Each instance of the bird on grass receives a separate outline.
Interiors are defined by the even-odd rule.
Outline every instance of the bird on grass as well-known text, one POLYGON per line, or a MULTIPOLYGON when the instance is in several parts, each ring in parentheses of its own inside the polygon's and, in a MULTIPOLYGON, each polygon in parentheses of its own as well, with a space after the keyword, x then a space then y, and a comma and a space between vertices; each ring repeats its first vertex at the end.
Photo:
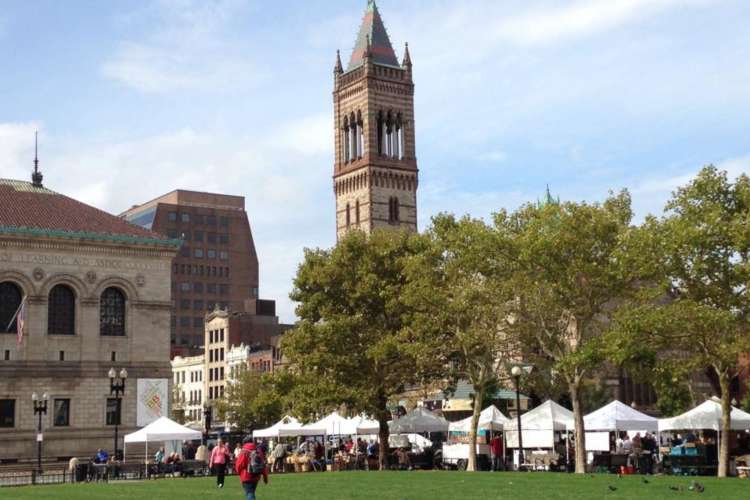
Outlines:
POLYGON ((684 488, 681 486, 669 486, 669 489, 675 491, 684 491, 684 488))
POLYGON ((616 491, 617 489, 617 488, 611 485, 608 486, 609 491, 616 491))
POLYGON ((705 491, 705 487, 702 484, 695 481, 692 481, 690 486, 688 489, 691 491, 695 491, 699 493, 703 493, 705 491))

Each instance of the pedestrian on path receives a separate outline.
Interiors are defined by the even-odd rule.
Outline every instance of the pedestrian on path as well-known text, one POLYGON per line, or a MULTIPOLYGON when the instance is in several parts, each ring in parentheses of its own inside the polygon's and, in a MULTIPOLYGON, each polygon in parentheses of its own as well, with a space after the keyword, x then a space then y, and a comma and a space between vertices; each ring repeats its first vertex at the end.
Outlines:
POLYGON ((218 488, 223 488, 227 464, 231 457, 231 453, 228 446, 224 443, 222 439, 219 439, 217 444, 212 450, 209 462, 209 468, 213 468, 215 470, 217 477, 217 484, 218 488))
POLYGON ((256 493, 257 485, 262 477, 264 484, 268 484, 268 473, 266 465, 266 458, 261 449, 257 448, 249 436, 244 441, 243 449, 235 465, 235 469, 239 476, 247 500, 256 500, 256 493))

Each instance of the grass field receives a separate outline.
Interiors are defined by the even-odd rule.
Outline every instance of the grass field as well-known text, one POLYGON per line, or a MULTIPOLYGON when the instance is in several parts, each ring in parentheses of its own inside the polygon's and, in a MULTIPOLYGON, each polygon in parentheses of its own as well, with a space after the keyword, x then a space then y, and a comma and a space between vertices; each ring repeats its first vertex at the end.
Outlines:
MULTIPOLYGON (((475 473, 443 472, 343 472, 337 473, 276 475, 271 477, 268 485, 259 485, 258 500, 302 499, 307 500, 380 499, 456 499, 460 500, 481 499, 536 500, 642 499, 654 500, 698 497, 717 500, 750 499, 750 481, 734 479, 697 478, 706 490, 702 494, 687 490, 692 478, 672 477, 649 477, 645 484, 640 476, 619 477, 610 475, 580 476, 550 473, 475 473), (682 491, 671 490, 669 486, 682 487, 682 491), (612 492, 609 485, 617 489, 612 492)), ((243 499, 237 476, 228 477, 224 490, 217 490, 213 478, 187 479, 164 479, 153 481, 133 481, 105 484, 85 484, 8 488, 0 488, 0 500, 106 500, 217 499, 243 499)))

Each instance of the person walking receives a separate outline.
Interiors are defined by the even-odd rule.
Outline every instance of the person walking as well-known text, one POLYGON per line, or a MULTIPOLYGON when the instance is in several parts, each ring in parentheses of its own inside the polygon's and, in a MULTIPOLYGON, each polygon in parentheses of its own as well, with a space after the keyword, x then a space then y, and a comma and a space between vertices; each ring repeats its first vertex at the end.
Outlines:
POLYGON ((491 467, 493 471, 501 471, 503 468, 503 457, 504 453, 503 446, 503 442, 500 433, 498 433, 490 440, 490 447, 492 462, 492 467, 491 467))
POLYGON ((244 440, 243 450, 235 464, 235 469, 239 477, 247 500, 256 500, 256 493, 257 485, 262 477, 264 484, 268 484, 268 471, 266 465, 266 458, 261 449, 257 448, 250 437, 244 440))
POLYGON ((231 453, 228 446, 224 443, 222 439, 219 439, 217 444, 212 450, 209 461, 209 468, 213 468, 215 470, 217 477, 217 484, 218 488, 224 488, 224 483, 227 463, 231 457, 231 453))

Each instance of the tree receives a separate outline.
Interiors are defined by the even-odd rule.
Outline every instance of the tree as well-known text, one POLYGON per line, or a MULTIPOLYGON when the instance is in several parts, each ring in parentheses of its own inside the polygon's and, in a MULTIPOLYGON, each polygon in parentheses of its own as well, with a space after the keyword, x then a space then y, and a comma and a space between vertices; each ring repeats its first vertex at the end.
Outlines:
POLYGON ((742 174, 733 185, 725 174, 710 166, 703 169, 694 180, 674 193, 665 210, 666 214, 659 220, 651 218, 645 223, 642 237, 652 248, 649 252, 657 263, 652 296, 634 309, 623 311, 616 324, 621 339, 627 336, 660 351, 662 358, 693 370, 711 369, 716 376, 721 394, 722 428, 718 475, 723 478, 727 473, 729 453, 729 433, 731 421, 731 382, 740 372, 740 357, 750 351, 750 342, 748 286, 750 282, 750 179, 742 174))
POLYGON ((450 382, 467 379, 474 388, 474 399, 467 471, 476 471, 476 446, 478 422, 483 403, 490 389, 495 386, 513 354, 518 350, 506 327, 509 320, 514 297, 512 288, 506 285, 513 264, 497 252, 496 239, 491 229, 481 221, 465 218, 458 220, 449 215, 440 215, 433 219, 432 227, 426 232, 428 247, 411 260, 407 270, 407 299, 414 309, 414 319, 409 323, 419 342, 409 347, 413 349, 427 349, 432 355, 426 370, 442 370, 443 374, 432 371, 431 376, 443 376, 450 382))
POLYGON ((544 205, 527 205, 510 216, 503 213, 495 215, 495 226, 500 236, 499 246, 517 263, 518 269, 513 278, 513 285, 517 295, 513 326, 528 347, 524 357, 552 373, 565 384, 573 408, 576 435, 575 454, 577 474, 585 472, 586 461, 582 398, 584 383, 605 361, 602 336, 607 330, 611 314, 634 288, 636 279, 627 272, 630 223, 632 215, 629 194, 624 191, 616 195, 612 195, 602 204, 570 203, 548 203, 544 205))
POLYGON ((406 347, 412 340, 404 326, 411 313, 404 299, 405 276, 404 268, 409 258, 420 251, 423 245, 421 237, 400 231, 377 231, 369 236, 354 230, 330 250, 306 250, 304 262, 299 267, 290 297, 298 303, 296 310, 299 321, 296 327, 285 335, 282 346, 289 361, 289 368, 299 380, 290 397, 296 414, 310 416, 341 407, 355 413, 365 413, 379 421, 380 457, 381 470, 385 468, 388 439, 389 400, 403 392, 408 385, 419 381, 416 373, 417 357, 428 355, 406 347))
POLYGON ((219 417, 223 419, 242 430, 248 430, 268 427, 279 420, 282 416, 285 402, 284 396, 290 389, 293 382, 289 374, 282 371, 274 374, 266 373, 259 373, 246 368, 241 370, 235 380, 231 380, 227 385, 225 395, 216 405, 219 417))

